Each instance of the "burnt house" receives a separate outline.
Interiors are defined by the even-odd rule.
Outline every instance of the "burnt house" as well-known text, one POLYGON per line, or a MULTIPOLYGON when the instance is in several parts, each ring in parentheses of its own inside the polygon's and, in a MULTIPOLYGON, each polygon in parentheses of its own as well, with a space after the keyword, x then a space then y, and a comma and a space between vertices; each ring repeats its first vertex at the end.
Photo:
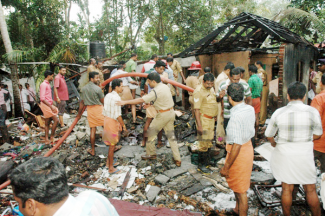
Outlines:
POLYGON ((302 37, 277 23, 277 22, 249 13, 241 13, 241 14, 218 28, 186 49, 177 56, 181 57, 196 56, 201 62, 202 68, 208 66, 212 68, 212 73, 216 76, 221 73, 225 65, 230 61, 234 63, 236 67, 241 66, 245 68, 245 78, 247 81, 249 77, 248 70, 248 66, 258 61, 262 61, 264 68, 268 74, 268 79, 272 84, 270 91, 274 93, 278 98, 278 106, 282 106, 287 104, 287 88, 290 83, 294 81, 302 81, 307 87, 309 80, 309 69, 311 65, 315 68, 318 57, 318 49, 311 43, 302 37))

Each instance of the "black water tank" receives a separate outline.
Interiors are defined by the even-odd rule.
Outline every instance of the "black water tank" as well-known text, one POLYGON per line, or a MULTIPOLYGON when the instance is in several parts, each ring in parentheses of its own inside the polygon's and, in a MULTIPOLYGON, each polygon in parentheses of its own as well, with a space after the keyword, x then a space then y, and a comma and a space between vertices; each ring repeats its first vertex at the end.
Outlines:
POLYGON ((99 42, 100 41, 96 42, 90 42, 90 57, 93 58, 105 58, 106 56, 105 50, 105 46, 104 42, 99 42))

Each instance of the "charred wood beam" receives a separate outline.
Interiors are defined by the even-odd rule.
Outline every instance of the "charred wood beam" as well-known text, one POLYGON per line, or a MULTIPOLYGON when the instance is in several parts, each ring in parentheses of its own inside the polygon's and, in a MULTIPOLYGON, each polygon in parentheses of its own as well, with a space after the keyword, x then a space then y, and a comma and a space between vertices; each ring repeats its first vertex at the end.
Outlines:
POLYGON ((237 24, 234 22, 240 21, 238 20, 242 21, 246 19, 246 18, 250 18, 251 16, 250 15, 246 13, 244 16, 244 14, 240 14, 239 16, 234 18, 228 22, 224 24, 226 25, 230 24, 228 25, 237 24))
POLYGON ((240 22, 228 23, 224 24, 224 26, 239 25, 247 24, 251 23, 252 20, 255 20, 253 19, 248 19, 250 20, 245 20, 240 22))
MULTIPOLYGON (((215 44, 214 45, 215 49, 216 49, 226 41, 238 28, 239 27, 241 26, 237 25, 235 26, 230 30, 228 32, 220 41, 215 44)), ((204 47, 203 47, 197 52, 202 52, 204 49, 204 47)))
MULTIPOLYGON (((235 38, 234 37, 232 41, 229 42, 233 42, 232 43, 239 39, 239 38, 243 38, 242 34, 250 28, 252 26, 246 26, 242 31, 237 34, 235 38)), ((258 30, 258 27, 255 27, 249 34, 244 37, 246 37, 250 38, 253 33, 257 30, 258 30)))
MULTIPOLYGON (((255 23, 254 24, 262 29, 270 35, 280 40, 283 40, 280 35, 271 28, 270 27, 266 25, 262 22, 261 21, 256 19, 257 20, 251 21, 255 23)), ((284 42, 289 42, 287 41, 286 41, 284 42)))

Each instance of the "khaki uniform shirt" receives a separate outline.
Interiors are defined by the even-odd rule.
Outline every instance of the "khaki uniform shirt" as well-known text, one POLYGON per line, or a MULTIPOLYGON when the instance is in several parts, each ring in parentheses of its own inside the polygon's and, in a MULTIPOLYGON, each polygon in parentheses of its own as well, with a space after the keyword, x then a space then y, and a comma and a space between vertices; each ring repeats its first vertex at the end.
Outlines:
POLYGON ((177 80, 178 77, 178 75, 182 70, 182 68, 180 64, 177 60, 174 59, 173 62, 174 63, 170 66, 173 71, 174 76, 177 80))
POLYGON ((318 71, 314 78, 312 80, 316 85, 316 94, 319 94, 321 92, 320 81, 321 83, 321 78, 323 74, 322 72, 318 71))
POLYGON ((229 78, 227 74, 223 71, 224 72, 221 72, 215 80, 215 92, 217 92, 221 83, 225 81, 229 78))
POLYGON ((151 90, 149 94, 143 96, 142 99, 147 103, 153 102, 155 104, 153 104, 155 108, 157 111, 162 110, 166 110, 172 108, 173 108, 174 104, 171 93, 169 87, 161 82, 156 85, 156 87, 152 90, 151 90))
POLYGON ((201 75, 199 78, 199 84, 201 85, 203 83, 203 79, 204 75, 201 75))
MULTIPOLYGON (((186 84, 186 86, 188 86, 194 89, 196 89, 199 84, 199 79, 195 76, 188 76, 185 82, 186 84)), ((194 94, 191 92, 187 92, 190 93, 188 94, 192 96, 194 94)))
POLYGON ((89 72, 93 72, 96 71, 97 73, 97 68, 93 65, 89 65, 87 68, 87 72, 89 75, 89 72))
POLYGON ((212 88, 209 90, 206 89, 203 85, 199 85, 195 90, 193 96, 194 94, 194 109, 199 109, 201 114, 205 114, 209 116, 213 117, 217 116, 218 110, 218 105, 216 99, 215 92, 214 94, 214 89, 212 88))
POLYGON ((268 86, 267 72, 262 68, 261 68, 259 69, 258 70, 258 75, 261 77, 263 82, 263 86, 268 86))
POLYGON ((104 98, 104 95, 101 88, 92 82, 90 80, 87 85, 84 86, 81 90, 81 97, 84 102, 84 103, 86 106, 95 105, 103 105, 100 100, 100 99, 104 98))

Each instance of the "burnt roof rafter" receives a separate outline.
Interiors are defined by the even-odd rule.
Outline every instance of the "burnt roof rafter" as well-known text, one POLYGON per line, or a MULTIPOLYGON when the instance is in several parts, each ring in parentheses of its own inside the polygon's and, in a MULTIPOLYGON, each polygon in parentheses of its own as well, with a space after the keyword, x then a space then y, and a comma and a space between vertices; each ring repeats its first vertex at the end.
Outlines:
POLYGON ((221 26, 194 44, 191 45, 178 55, 180 57, 184 57, 194 55, 198 55, 206 53, 210 54, 223 52, 229 52, 230 48, 234 50, 251 49, 260 48, 269 36, 272 40, 272 44, 277 43, 291 43, 295 44, 302 43, 308 45, 312 45, 312 44, 297 34, 282 26, 276 22, 256 15, 244 12, 238 16, 221 26))

